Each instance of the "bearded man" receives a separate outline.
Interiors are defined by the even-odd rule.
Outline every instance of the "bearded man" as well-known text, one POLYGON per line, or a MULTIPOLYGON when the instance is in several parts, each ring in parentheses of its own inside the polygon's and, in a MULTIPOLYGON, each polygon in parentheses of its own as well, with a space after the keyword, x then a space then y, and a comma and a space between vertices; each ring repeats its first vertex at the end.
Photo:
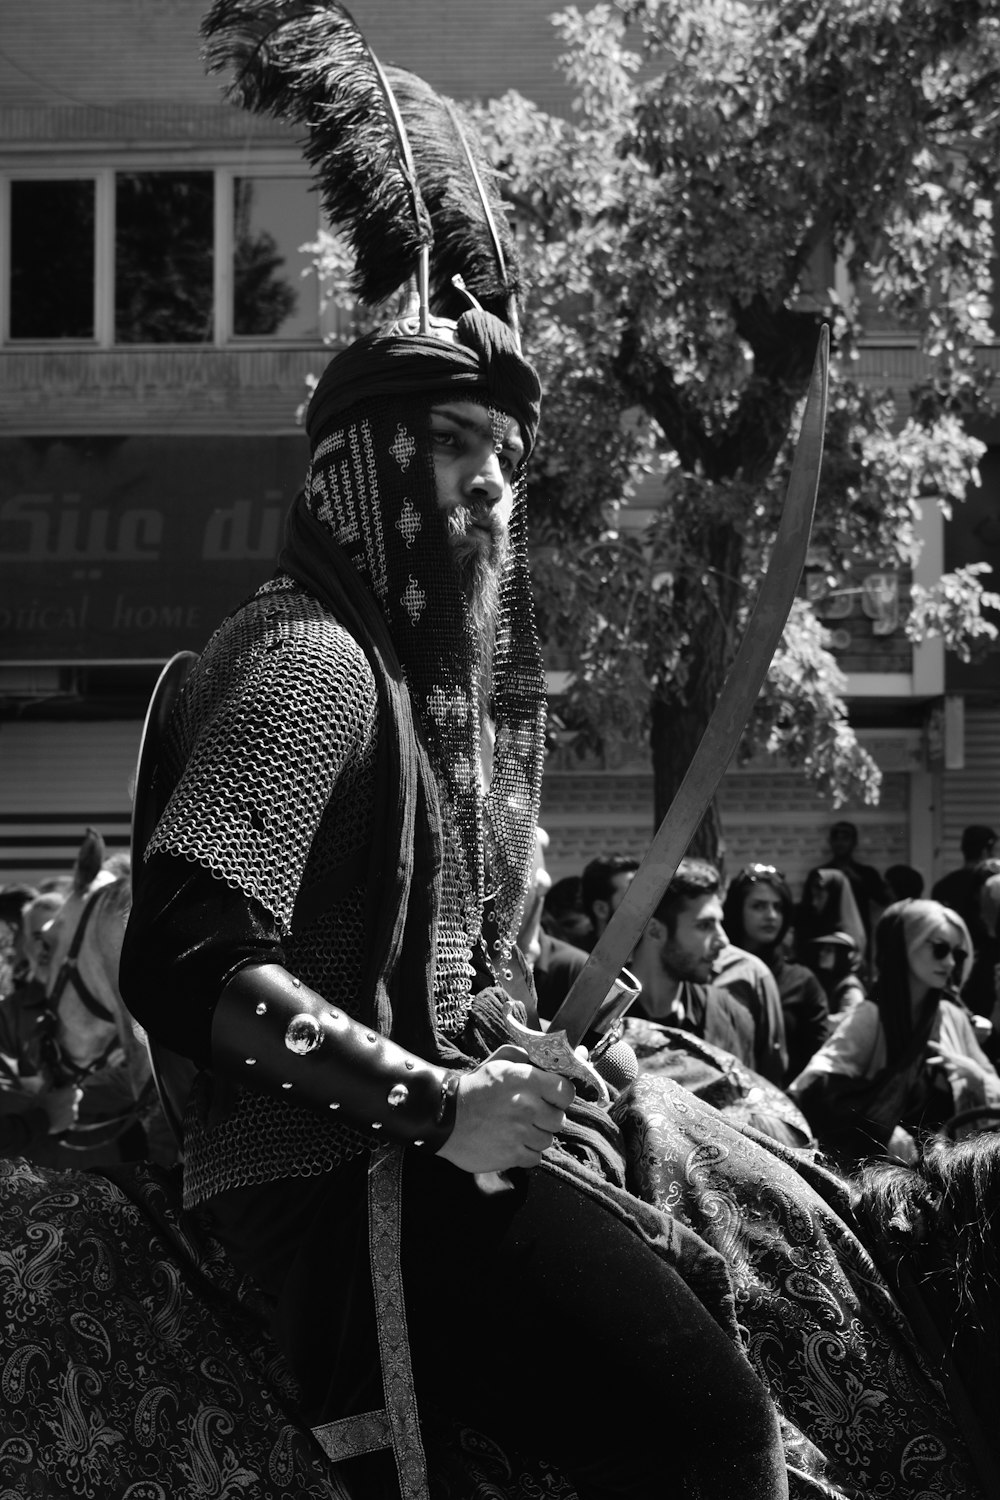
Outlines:
MULTIPOLYGON (((783 1497, 788 1491, 774 1411, 736 1344, 723 1263, 694 1235, 625 1193, 618 1134, 603 1106, 576 1099, 570 1081, 531 1066, 503 1026, 510 993, 532 998, 512 940, 533 854, 543 741, 542 672, 527 579, 524 470, 537 430, 540 386, 505 325, 485 312, 469 311, 443 337, 396 324, 335 356, 316 390, 307 419, 313 459, 275 576, 220 626, 188 679, 168 724, 161 770, 164 807, 140 873, 120 971, 127 1003, 157 1043, 196 1065, 184 1126, 184 1194, 270 1301, 272 1329, 298 1381, 300 1415, 336 1459, 374 1448, 372 1415, 386 1406, 403 1494, 423 1494, 408 1391, 408 1359, 420 1416, 429 1405, 562 1467, 583 1500, 615 1496, 783 1497)), ((361 1468, 358 1493, 376 1493, 361 1468)))
POLYGON ((681 861, 644 931, 630 964, 641 985, 640 997, 630 1014, 686 1030, 734 1055, 747 1068, 755 1067, 755 1022, 748 1008, 735 999, 723 986, 712 982, 715 963, 726 947, 719 872, 706 861, 690 858, 681 861))

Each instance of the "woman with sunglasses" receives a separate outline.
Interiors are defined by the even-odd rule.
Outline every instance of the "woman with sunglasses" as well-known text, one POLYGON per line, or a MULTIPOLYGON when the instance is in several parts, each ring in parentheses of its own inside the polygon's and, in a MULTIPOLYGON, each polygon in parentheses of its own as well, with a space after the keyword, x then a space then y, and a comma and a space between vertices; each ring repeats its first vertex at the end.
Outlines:
POLYGON ((895 902, 881 916, 874 937, 875 978, 869 1000, 861 1000, 841 1018, 834 1032, 788 1089, 809 1120, 823 1145, 849 1170, 866 1158, 882 1155, 907 1164, 916 1160, 919 1151, 914 1137, 935 1132, 950 1116, 969 1108, 1000 1105, 1000 1079, 979 1044, 971 1018, 958 995, 971 945, 967 929, 959 914, 931 899, 895 902))

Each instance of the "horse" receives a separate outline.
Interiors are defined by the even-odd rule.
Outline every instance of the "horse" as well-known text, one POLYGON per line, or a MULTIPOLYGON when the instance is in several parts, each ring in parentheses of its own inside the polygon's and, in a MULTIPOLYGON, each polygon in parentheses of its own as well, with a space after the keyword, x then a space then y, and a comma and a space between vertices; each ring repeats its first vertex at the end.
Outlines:
POLYGON ((117 973, 131 899, 130 878, 108 867, 104 840, 98 832, 89 828, 79 848, 67 890, 62 896, 43 893, 25 908, 25 925, 29 927, 34 908, 57 903, 41 931, 41 953, 33 955, 35 972, 43 979, 55 1024, 54 1037, 57 1059, 53 1068, 60 1082, 75 1084, 81 1091, 78 1121, 61 1139, 59 1165, 100 1166, 126 1158, 140 1158, 151 1148, 156 1160, 171 1161, 177 1153, 160 1113, 145 1035, 128 1014, 118 990, 117 973))

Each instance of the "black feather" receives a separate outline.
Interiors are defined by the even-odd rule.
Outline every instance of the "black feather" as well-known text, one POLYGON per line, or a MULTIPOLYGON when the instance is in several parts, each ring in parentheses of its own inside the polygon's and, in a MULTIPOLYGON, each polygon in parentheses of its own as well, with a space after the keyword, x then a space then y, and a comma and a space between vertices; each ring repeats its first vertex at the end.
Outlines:
POLYGON ((415 274, 421 249, 431 245, 431 222, 417 186, 405 129, 394 113, 393 97, 381 67, 347 9, 328 0, 216 0, 202 25, 208 68, 214 72, 233 70, 228 95, 249 111, 269 114, 306 128, 304 154, 313 169, 329 222, 348 239, 356 261, 352 288, 361 300, 375 305, 392 296, 415 274))
POLYGON ((438 313, 459 313, 467 304, 455 293, 452 277, 458 275, 485 309, 509 320, 512 301, 521 290, 516 246, 506 209, 496 184, 496 174, 486 159, 472 128, 462 122, 458 106, 435 90, 420 77, 397 67, 387 67, 386 73, 404 121, 421 193, 432 222, 434 241, 431 265, 432 304, 438 313))

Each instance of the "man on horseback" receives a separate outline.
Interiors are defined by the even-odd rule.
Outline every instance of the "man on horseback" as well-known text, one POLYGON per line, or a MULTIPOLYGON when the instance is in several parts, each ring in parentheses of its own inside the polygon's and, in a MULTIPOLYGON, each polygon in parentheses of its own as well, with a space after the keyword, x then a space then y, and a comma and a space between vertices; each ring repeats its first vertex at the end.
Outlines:
MULTIPOLYGON (((477 305, 456 317, 429 317, 424 284, 419 312, 359 340, 332 359, 308 407, 311 466, 291 512, 277 574, 218 628, 187 680, 166 727, 157 798, 163 810, 144 854, 121 963, 122 994, 154 1041, 198 1070, 183 1111, 185 1204, 203 1206, 231 1257, 270 1298, 272 1329, 298 1381, 301 1414, 331 1457, 355 1461, 363 1494, 374 1494, 371 1450, 392 1445, 403 1495, 425 1495, 421 1432, 431 1407, 559 1464, 584 1498, 670 1494, 782 1498, 788 1491, 774 1410, 738 1348, 724 1263, 694 1235, 626 1193, 617 1131, 602 1103, 576 1099, 569 1080, 533 1067, 505 1029, 512 996, 521 1020, 535 1020, 530 980, 513 944, 534 850, 543 750, 543 677, 527 568, 524 468, 538 432, 540 386, 510 323, 477 305), (606 1375, 593 1416, 594 1374, 606 1375)), ((296 6, 285 29, 252 41, 254 98, 283 93, 292 116, 321 70, 289 86, 278 72, 326 26, 342 25, 334 6, 305 19, 296 6)), ((385 241, 377 236, 372 274, 384 275, 385 241)), ((343 83, 356 90, 359 63, 343 83)))
POLYGON ((201 1069, 185 1122, 186 1203, 205 1204, 231 1254, 274 1300, 274 1328, 302 1384, 305 1418, 319 1430, 380 1405, 373 1358, 365 1205, 368 1163, 385 1141, 399 1143, 402 1277, 417 1396, 554 1457, 587 1495, 664 1493, 663 1413, 683 1412, 672 1431, 670 1470, 696 1476, 712 1495, 782 1495, 783 1468, 771 1411, 738 1352, 684 1282, 706 1273, 700 1251, 643 1209, 580 1187, 578 1161, 614 1151, 614 1133, 597 1107, 576 1106, 577 1151, 555 1146, 574 1096, 569 1081, 531 1067, 503 1038, 505 991, 526 988, 511 940, 530 862, 541 765, 542 683, 528 594, 522 454, 530 453, 537 425, 538 382, 498 320, 470 311, 446 340, 397 327, 361 341, 333 359, 309 407, 312 466, 292 512, 279 574, 219 628, 188 681, 168 729, 166 776, 171 792, 137 886, 120 972, 125 999, 148 1031, 201 1069), (586 1405, 594 1368, 609 1368, 618 1363, 595 1425, 586 1405), (708 1390, 726 1391, 726 1443, 711 1439, 708 1390), (544 1333, 577 1326, 596 1365, 544 1333), (531 1349, 552 1365, 537 1390, 523 1386, 531 1349), (481 1332, 471 1341, 460 1333, 474 1307, 481 1332), (496 1192, 476 1173, 512 1172, 496 1192))

